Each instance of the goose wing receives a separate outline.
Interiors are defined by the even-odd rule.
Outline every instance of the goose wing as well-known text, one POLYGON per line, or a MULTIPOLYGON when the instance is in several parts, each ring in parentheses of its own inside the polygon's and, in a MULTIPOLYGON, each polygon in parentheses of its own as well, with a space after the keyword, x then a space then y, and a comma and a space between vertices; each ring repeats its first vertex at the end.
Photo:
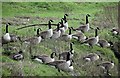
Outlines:
POLYGON ((37 43, 38 39, 37 37, 34 37, 24 40, 24 42, 33 44, 37 43))
POLYGON ((40 33, 40 35, 42 38, 46 38, 46 35, 50 33, 48 31, 44 31, 40 33))
POLYGON ((18 37, 16 35, 10 34, 11 39, 10 42, 13 42, 18 40, 18 37))
POLYGON ((113 66, 110 62, 105 62, 100 64, 97 66, 101 66, 105 68, 105 69, 109 69, 114 67, 113 66))
POLYGON ((83 43, 87 43, 92 42, 95 40, 95 37, 93 37, 88 39, 83 43))
POLYGON ((52 62, 47 63, 48 65, 57 66, 59 64, 67 62, 64 60, 57 60, 52 62))
POLYGON ((79 27, 75 29, 77 30, 84 30, 86 27, 86 25, 82 25, 79 27))

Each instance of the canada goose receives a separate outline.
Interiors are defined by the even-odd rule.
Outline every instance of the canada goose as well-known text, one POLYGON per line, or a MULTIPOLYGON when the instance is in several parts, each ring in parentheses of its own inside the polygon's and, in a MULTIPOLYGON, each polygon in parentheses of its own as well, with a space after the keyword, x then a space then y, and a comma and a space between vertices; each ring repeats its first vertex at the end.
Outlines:
POLYGON ((63 22, 63 18, 62 18, 60 23, 61 23, 60 29, 61 33, 62 36, 65 32, 65 28, 63 22))
POLYGON ((99 28, 96 28, 95 31, 95 37, 89 38, 81 44, 85 43, 89 44, 92 48, 93 46, 93 45, 97 44, 99 40, 98 32, 99 28))
POLYGON ((101 56, 95 53, 91 53, 83 57, 83 61, 84 59, 86 62, 95 61, 99 59, 100 57, 101 56))
POLYGON ((99 40, 98 44, 102 47, 109 47, 113 45, 112 42, 108 42, 107 40, 102 39, 100 40, 99 40))
POLYGON ((61 33, 59 26, 60 26, 60 21, 57 26, 57 31, 56 28, 53 32, 53 34, 51 38, 54 39, 56 39, 60 37, 61 33))
POLYGON ((120 44, 119 46, 120 42, 116 42, 112 43, 113 45, 111 47, 112 52, 113 51, 116 58, 117 58, 120 64, 120 44))
POLYGON ((90 29, 89 24, 88 17, 90 17, 90 15, 88 13, 86 16, 86 25, 81 25, 80 27, 76 28, 71 28, 74 30, 82 31, 83 33, 88 31, 90 29))
POLYGON ((70 52, 68 52, 67 57, 67 59, 65 60, 57 60, 52 62, 46 63, 49 65, 54 66, 58 69, 59 73, 61 69, 63 71, 68 71, 68 72, 72 70, 73 69, 70 58, 70 52))
POLYGON ((118 28, 114 28, 110 31, 115 35, 118 35, 120 33, 120 29, 118 28))
POLYGON ((10 33, 9 35, 8 29, 8 25, 10 25, 8 22, 6 25, 6 33, 3 37, 4 40, 8 42, 11 40, 10 33))
POLYGON ((12 55, 12 58, 15 60, 20 60, 24 59, 23 53, 24 52, 20 50, 19 52, 12 55))
POLYGON ((65 63, 61 63, 57 65, 58 70, 60 73, 60 70, 67 72, 73 72, 74 68, 72 62, 74 61, 70 61, 70 65, 69 66, 67 62, 65 63))
POLYGON ((24 40, 24 44, 25 43, 32 45, 39 44, 40 43, 42 38, 41 37, 39 34, 39 28, 41 30, 39 27, 37 30, 37 35, 34 37, 24 40))
POLYGON ((64 25, 65 30, 69 29, 68 28, 68 24, 67 19, 66 17, 69 15, 67 14, 65 14, 63 19, 64 21, 63 25, 64 25))
POLYGON ((79 40, 78 41, 82 42, 88 38, 84 35, 85 34, 80 31, 78 31, 74 34, 72 34, 72 38, 79 40))
POLYGON ((18 41, 20 37, 17 36, 12 34, 9 34, 8 29, 8 25, 12 25, 9 23, 7 23, 6 26, 6 31, 5 35, 2 36, 2 45, 5 44, 9 43, 10 42, 14 42, 18 41))
POLYGON ((53 20, 49 20, 48 25, 49 29, 46 31, 41 32, 40 35, 42 38, 43 39, 49 38, 52 37, 53 33, 53 31, 51 27, 51 22, 53 22, 53 20))
POLYGON ((67 58, 68 52, 70 53, 70 58, 72 58, 74 53, 73 44, 74 43, 70 43, 70 51, 67 52, 63 52, 59 54, 59 61, 62 57, 62 60, 66 60, 67 58))
POLYGON ((69 33, 68 34, 64 34, 60 36, 60 39, 66 41, 68 41, 72 39, 72 37, 71 28, 69 26, 69 33))
POLYGON ((46 55, 36 56, 32 56, 31 60, 32 59, 38 61, 38 62, 46 64, 47 63, 55 61, 55 58, 53 57, 57 56, 56 53, 57 52, 52 52, 50 56, 46 55))
POLYGON ((110 75, 109 70, 113 68, 114 66, 114 62, 112 61, 110 62, 106 62, 96 65, 99 66, 104 70, 104 73, 108 73, 106 74, 110 75))

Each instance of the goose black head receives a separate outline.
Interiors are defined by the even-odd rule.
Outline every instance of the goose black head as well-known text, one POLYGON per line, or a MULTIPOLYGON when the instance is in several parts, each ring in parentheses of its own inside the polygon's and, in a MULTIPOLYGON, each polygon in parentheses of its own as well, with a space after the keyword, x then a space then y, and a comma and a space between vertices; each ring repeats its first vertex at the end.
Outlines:
POLYGON ((66 16, 68 16, 68 14, 63 15, 66 16))
POLYGON ((17 53, 22 54, 24 52, 21 50, 17 53))
POLYGON ((39 27, 37 30, 37 36, 39 36, 39 30, 42 31, 41 27, 40 29, 39 27))
POLYGON ((31 59, 33 59, 37 58, 37 56, 33 56, 32 54, 31 59))
POLYGON ((49 22, 53 22, 53 20, 49 20, 49 22))
POLYGON ((85 16, 91 17, 90 14, 88 14, 85 16))
POLYGON ((98 30, 100 30, 100 28, 98 27, 95 28, 98 30))
POLYGON ((109 62, 113 63, 115 62, 111 61, 109 62))
POLYGON ((10 25, 12 24, 8 22, 8 23, 5 24, 10 25))
POLYGON ((52 52, 51 56, 49 57, 54 58, 54 56, 57 56, 56 52, 52 52))

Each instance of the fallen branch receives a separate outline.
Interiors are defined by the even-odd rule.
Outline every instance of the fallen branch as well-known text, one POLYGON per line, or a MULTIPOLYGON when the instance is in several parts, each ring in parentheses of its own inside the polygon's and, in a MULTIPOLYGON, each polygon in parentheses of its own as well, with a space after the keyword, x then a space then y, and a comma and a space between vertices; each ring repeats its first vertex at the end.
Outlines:
MULTIPOLYGON (((25 28, 36 26, 40 26, 43 25, 41 26, 46 25, 47 26, 49 24, 35 24, 31 25, 25 26, 15 29, 18 30, 25 28)), ((58 25, 56 24, 50 24, 56 26, 58 25)))

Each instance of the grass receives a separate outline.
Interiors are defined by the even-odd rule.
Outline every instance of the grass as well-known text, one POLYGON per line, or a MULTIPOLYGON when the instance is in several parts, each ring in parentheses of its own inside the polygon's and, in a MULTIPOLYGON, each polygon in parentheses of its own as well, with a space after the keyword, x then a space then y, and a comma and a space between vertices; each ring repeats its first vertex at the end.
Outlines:
MULTIPOLYGON (((68 19, 69 25, 69 26, 78 27, 80 24, 85 23, 85 15, 89 13, 92 16, 89 18, 90 22, 90 26, 94 27, 94 28, 99 25, 102 30, 99 31, 100 37, 100 39, 107 39, 107 40, 116 42, 120 38, 116 37, 112 36, 112 35, 109 28, 104 29, 105 24, 101 24, 101 21, 105 19, 104 17, 99 18, 105 13, 103 8, 107 6, 112 7, 117 5, 117 3, 94 3, 96 2, 92 3, 88 2, 89 3, 69 2, 65 2, 67 3, 61 2, 37 2, 39 3, 33 2, 23 2, 19 3, 15 2, 11 2, 5 3, 3 1, 2 6, 2 13, 3 23, 5 23, 8 21, 9 22, 13 24, 9 27, 9 29, 11 34, 16 34, 23 38, 31 37, 36 34, 34 30, 34 27, 26 28, 28 29, 16 30, 19 27, 24 26, 23 22, 25 22, 25 25, 27 25, 39 23, 47 23, 49 19, 53 19, 54 21, 54 23, 58 23, 65 13, 68 13, 69 15, 68 19), (31 21, 27 21, 25 17, 29 17, 31 21), (24 18, 19 18, 22 17, 24 18)), ((118 73, 117 68, 118 61, 116 58, 110 48, 102 48, 98 46, 94 46, 92 49, 85 45, 84 44, 82 45, 77 41, 73 39, 72 41, 76 43, 74 45, 75 52, 75 56, 74 58, 75 62, 74 66, 75 72, 79 74, 81 76, 96 76, 103 75, 101 71, 103 71, 95 66, 104 61, 108 61, 112 60, 114 61, 116 65, 113 70, 110 71, 114 77, 118 73), (85 64, 83 60, 82 61, 82 57, 91 52, 99 53, 102 55, 103 61, 99 60, 95 62, 89 63, 82 67, 80 66, 85 64)), ((22 45, 18 42, 14 43, 8 45, 17 47, 18 51, 20 49, 24 50, 25 56, 26 57, 22 62, 18 61, 18 62, 13 60, 7 56, 3 55, 2 55, 1 59, 2 58, 1 62, 3 63, 2 66, 2 76, 18 75, 31 76, 68 76, 72 75, 70 73, 62 72, 60 73, 55 69, 49 66, 42 64, 40 64, 36 62, 29 59, 29 47, 25 48, 25 44, 22 45), (14 69, 15 67, 16 69, 16 70, 14 69), (15 71, 18 70, 18 72, 15 71), (32 66, 32 70, 31 68, 32 66)), ((63 51, 67 51, 69 48, 68 42, 60 41, 55 42, 54 40, 47 40, 42 42, 38 45, 34 46, 32 52, 35 55, 46 54, 50 55, 49 54, 54 51, 58 53, 62 52, 63 51)), ((90 30, 89 33, 85 33, 85 35, 90 37, 93 36, 94 36, 94 30, 90 30)), ((5 28, 4 24, 2 26, 2 34, 6 33, 5 32, 5 28)), ((41 26, 42 30, 46 30, 48 28, 45 26, 41 26)), ((1 52, 5 52, 3 48, 1 52)), ((7 46, 3 46, 4 49, 7 46)), ((109 21, 105 22, 107 23, 108 22, 109 24, 109 21)), ((37 27, 35 27, 35 28, 39 28, 37 27)), ((67 30, 66 34, 68 32, 67 30)), ((11 51, 14 52, 16 51, 11 51)))

